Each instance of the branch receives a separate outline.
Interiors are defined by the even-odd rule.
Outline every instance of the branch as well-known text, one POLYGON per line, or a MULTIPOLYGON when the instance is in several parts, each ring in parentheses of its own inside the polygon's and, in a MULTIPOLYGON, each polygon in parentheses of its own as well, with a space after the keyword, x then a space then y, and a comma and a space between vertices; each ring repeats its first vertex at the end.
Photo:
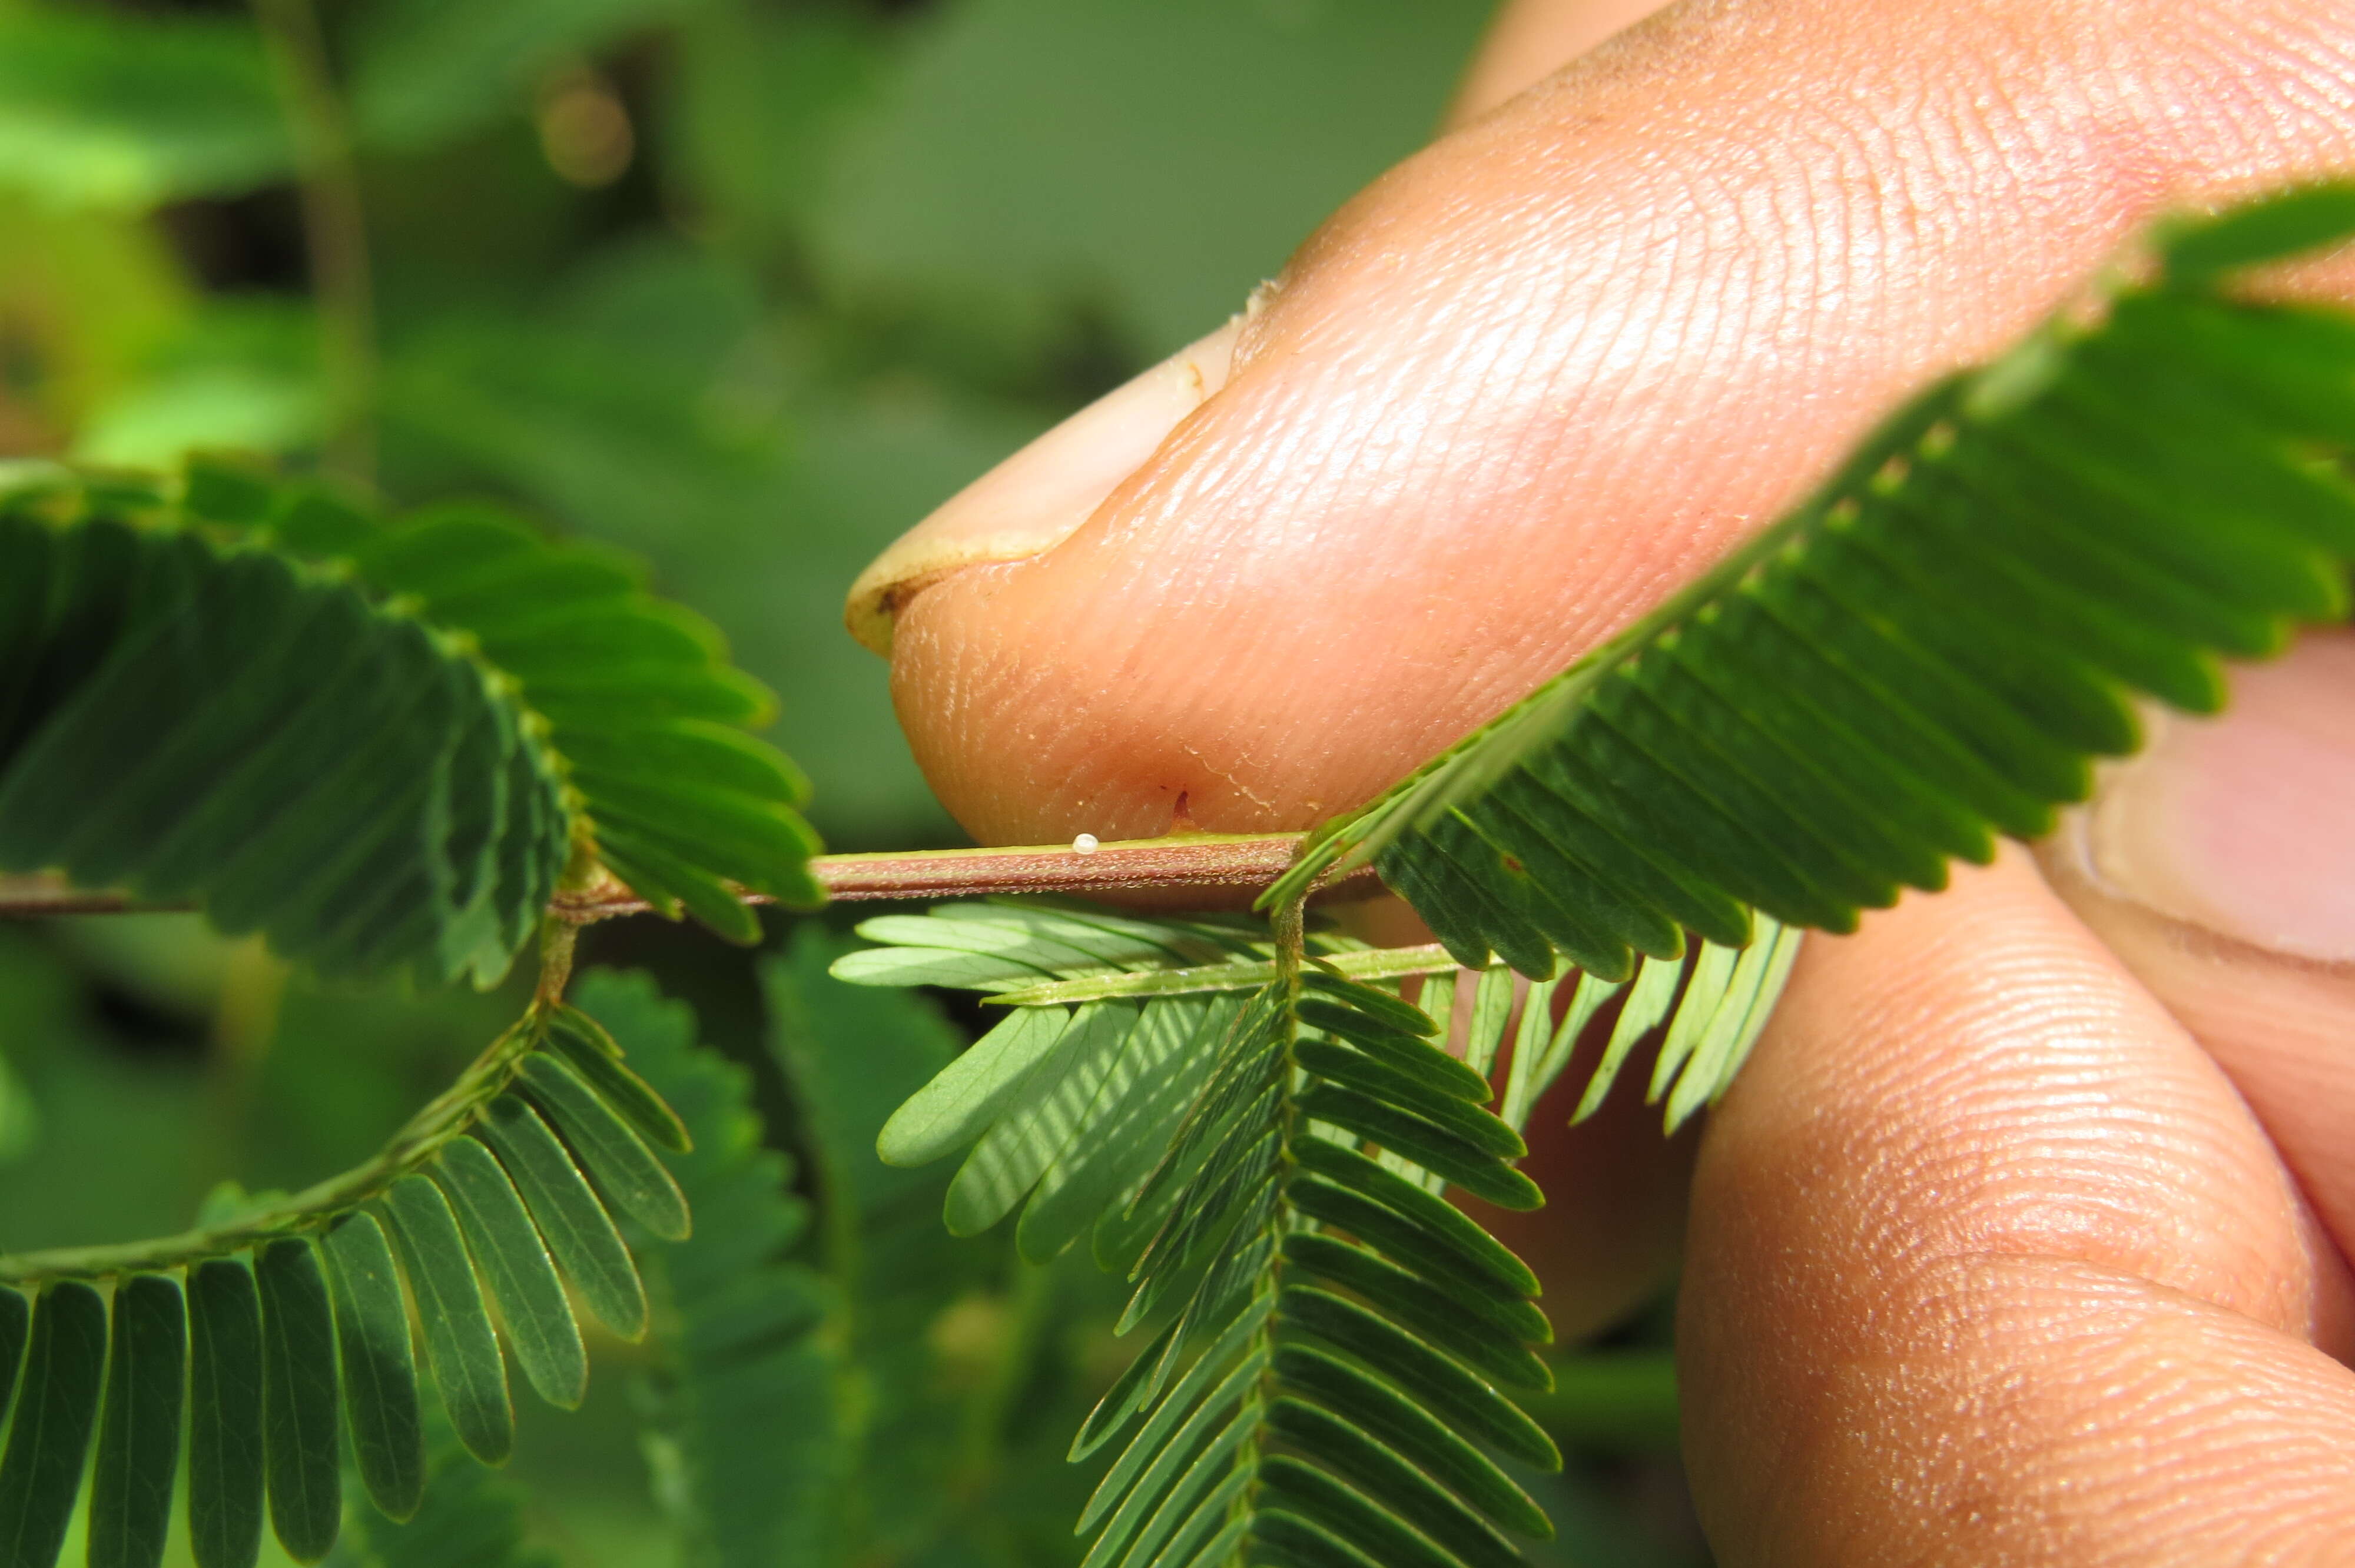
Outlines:
POLYGON ((0 916, 33 916, 83 914, 168 912, 193 909, 193 904, 159 904, 144 902, 121 892, 88 891, 70 886, 59 878, 48 875, 19 877, 0 875, 0 916))
POLYGON ((484 1107, 504 1091, 538 1037, 544 1009, 538 1005, 499 1036, 450 1088, 420 1111, 368 1160, 289 1196, 279 1197, 227 1220, 172 1235, 127 1243, 50 1249, 0 1256, 0 1283, 25 1284, 63 1277, 97 1279, 134 1272, 169 1269, 311 1228, 373 1197, 423 1163, 472 1124, 484 1107))
MULTIPOLYGON (((1275 881, 1291 863, 1301 834, 1188 835, 1099 843, 1085 849, 1067 844, 817 856, 809 863, 813 874, 834 902, 1000 894, 1069 894, 1073 895, 1224 889, 1255 891, 1275 881)), ((579 925, 646 910, 649 906, 611 879, 597 887, 559 895, 551 913, 579 925)), ((1334 885, 1369 890, 1377 884, 1369 870, 1334 885)), ((755 894, 747 903, 773 902, 755 894)))
MULTIPOLYGON (((1092 895, 1116 893, 1257 891, 1273 882, 1291 863, 1301 834, 1187 835, 1102 843, 1085 851, 1071 844, 827 855, 813 858, 809 869, 832 901, 858 901, 1045 893, 1092 895)), ((194 908, 192 904, 148 904, 121 893, 81 891, 47 877, 0 878, 0 916, 149 912, 194 908)), ((574 926, 648 911, 649 906, 609 875, 595 886, 559 893, 549 913, 574 926)), ((1333 884, 1326 891, 1369 892, 1379 885, 1369 869, 1333 884)), ((764 895, 743 895, 748 905, 774 902, 764 895)))

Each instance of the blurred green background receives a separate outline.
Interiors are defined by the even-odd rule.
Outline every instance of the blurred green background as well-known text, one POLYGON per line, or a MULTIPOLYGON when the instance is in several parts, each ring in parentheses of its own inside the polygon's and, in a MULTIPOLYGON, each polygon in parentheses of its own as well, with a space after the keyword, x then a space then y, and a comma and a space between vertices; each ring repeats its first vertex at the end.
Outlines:
MULTIPOLYGON (((815 820, 836 849, 958 842, 905 751, 879 662, 840 630, 840 596, 874 551, 1032 433, 1223 320, 1335 205, 1427 137, 1487 9, 1468 0, 363 0, 119 4, 0 1, 0 453, 165 465, 189 448, 245 448, 367 478, 398 503, 485 493, 651 561, 657 588, 709 615, 783 704, 774 736, 815 779, 815 820)), ((112 1239, 177 1228, 216 1181, 294 1186, 359 1157, 431 1095, 520 1006, 517 997, 328 991, 176 916, 0 925, 0 1249, 112 1239)), ((929 1224, 908 1265, 932 1317, 904 1328, 926 1397, 995 1426, 1008 1453, 966 1517, 1072 1516, 1059 1447, 1112 1368, 1108 1289, 1077 1264, 1033 1278, 993 1247, 939 1236, 936 1183, 906 1198, 929 1224)), ((606 1344, 584 1414, 529 1411, 513 1480, 529 1534, 568 1565, 633 1568, 684 1560, 663 1519, 663 1443, 644 1434, 646 1350, 606 1344)), ((1589 1451, 1546 1499, 1565 1529, 1554 1561, 1658 1565, 1702 1561, 1673 1461, 1656 1313, 1559 1398, 1550 1419, 1589 1451)), ((591 957, 648 966, 702 1010, 711 1038, 757 1072, 773 1132, 822 1200, 826 1163, 745 957, 640 921, 598 934, 591 957)), ((1051 1563, 1077 1559, 1062 1527, 981 1531, 949 1523, 928 1533, 868 1530, 826 1561, 1051 1563)), ((977 1485, 970 1466, 903 1477, 917 1489, 977 1485)))

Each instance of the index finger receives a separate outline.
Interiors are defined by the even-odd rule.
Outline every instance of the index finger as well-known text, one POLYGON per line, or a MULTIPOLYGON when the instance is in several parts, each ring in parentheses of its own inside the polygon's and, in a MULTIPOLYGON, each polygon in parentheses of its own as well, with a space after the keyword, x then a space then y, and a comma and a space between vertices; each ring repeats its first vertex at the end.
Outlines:
POLYGON ((1293 829, 1364 800, 1564 666, 1785 505, 1904 392, 2009 344, 2160 207, 2355 162, 2355 17, 2317 0, 2255 0, 2225 9, 2188 0, 2011 0, 1943 9, 1753 0, 1666 12, 1391 172, 1314 238, 1222 360, 1170 377, 1172 396, 1050 435, 1026 457, 1037 532, 1022 532, 1023 495, 999 491, 963 566, 924 546, 879 563, 861 591, 897 607, 893 692, 911 741, 946 804, 985 842, 1145 836, 1166 830, 1179 797, 1208 831, 1293 829), (1137 468, 1078 506, 1055 474, 1093 469, 1101 438, 1137 468))

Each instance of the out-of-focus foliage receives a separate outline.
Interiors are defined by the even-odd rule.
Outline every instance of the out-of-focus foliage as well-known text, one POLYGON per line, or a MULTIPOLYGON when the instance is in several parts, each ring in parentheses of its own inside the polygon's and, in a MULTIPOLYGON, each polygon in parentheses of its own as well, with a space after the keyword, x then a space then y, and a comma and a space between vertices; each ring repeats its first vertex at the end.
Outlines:
POLYGON ((0 164, 8 184, 64 207, 134 211, 178 198, 240 193, 283 175, 290 164, 292 140, 273 98, 265 52, 251 29, 231 16, 135 16, 103 5, 12 5, 0 15, 0 164))
MULTIPOLYGON (((263 14, 315 16, 366 224, 372 323, 328 323, 315 310, 287 54, 235 0, 0 0, 0 452, 171 467, 190 449, 240 448, 304 469, 336 434, 321 347, 358 326, 374 481, 399 505, 484 493, 652 562, 655 588, 719 622, 738 662, 781 694, 774 739, 813 775, 813 820, 837 849, 955 842, 892 721, 884 667, 839 631, 840 594, 874 551, 1030 434, 1223 319, 1338 202, 1428 135, 1481 16, 1453 0, 273 0, 263 14)), ((589 946, 648 964, 743 1070, 767 1147, 785 1155, 811 1223, 776 1260, 818 1282, 825 1307, 808 1340, 827 1389, 835 1511, 773 1563, 1076 1563, 1070 1526, 1096 1477, 1061 1461, 1070 1431, 1122 1365, 1110 1286, 1082 1260, 1033 1270, 989 1243, 954 1243, 937 1223, 943 1173, 885 1171, 869 1155, 881 1118, 956 1045, 954 1028, 824 977, 832 948, 813 931, 761 983, 741 956, 621 927, 589 946)), ((523 1007, 521 995, 325 986, 177 915, 0 927, 0 1249, 104 1241, 176 1229, 217 1181, 296 1188, 373 1149, 523 1007)), ((581 1413, 523 1412, 507 1477, 455 1471, 499 1541, 511 1525, 570 1568, 729 1561, 682 1541, 664 1506, 682 1475, 671 1352, 591 1335, 599 1372, 581 1413)), ((1527 1483, 1561 1524, 1560 1561, 1636 1565, 1693 1560, 1668 1467, 1646 1457, 1527 1483), (1653 1489, 1663 1524, 1617 1500, 1653 1489)), ((357 1531, 348 1544, 400 1562, 394 1536, 357 1531)))
MULTIPOLYGON (((1219 323, 1327 211, 1426 135, 1478 23, 1477 9, 1433 0, 1245 0, 1104 7, 1074 0, 979 0, 911 7, 758 0, 368 0, 323 10, 357 144, 377 289, 383 483, 400 499, 490 488, 654 559, 659 587, 719 620, 746 666, 787 696, 775 740, 812 768, 819 827, 846 848, 949 838, 891 721, 880 666, 837 633, 839 593, 865 558, 946 494, 1069 408, 1219 323)), ((87 1, 0 10, 0 445, 161 466, 207 445, 306 455, 325 431, 298 215, 284 184, 293 147, 257 30, 231 8, 167 16, 87 1)))

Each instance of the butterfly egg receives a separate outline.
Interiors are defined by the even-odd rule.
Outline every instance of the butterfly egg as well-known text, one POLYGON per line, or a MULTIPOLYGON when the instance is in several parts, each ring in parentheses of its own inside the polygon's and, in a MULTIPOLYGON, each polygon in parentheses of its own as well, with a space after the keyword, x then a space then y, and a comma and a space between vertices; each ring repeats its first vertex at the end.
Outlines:
POLYGON ((1082 854, 1092 853, 1099 848, 1100 841, 1096 835, 1085 832, 1079 833, 1072 842, 1071 848, 1074 853, 1082 854))

